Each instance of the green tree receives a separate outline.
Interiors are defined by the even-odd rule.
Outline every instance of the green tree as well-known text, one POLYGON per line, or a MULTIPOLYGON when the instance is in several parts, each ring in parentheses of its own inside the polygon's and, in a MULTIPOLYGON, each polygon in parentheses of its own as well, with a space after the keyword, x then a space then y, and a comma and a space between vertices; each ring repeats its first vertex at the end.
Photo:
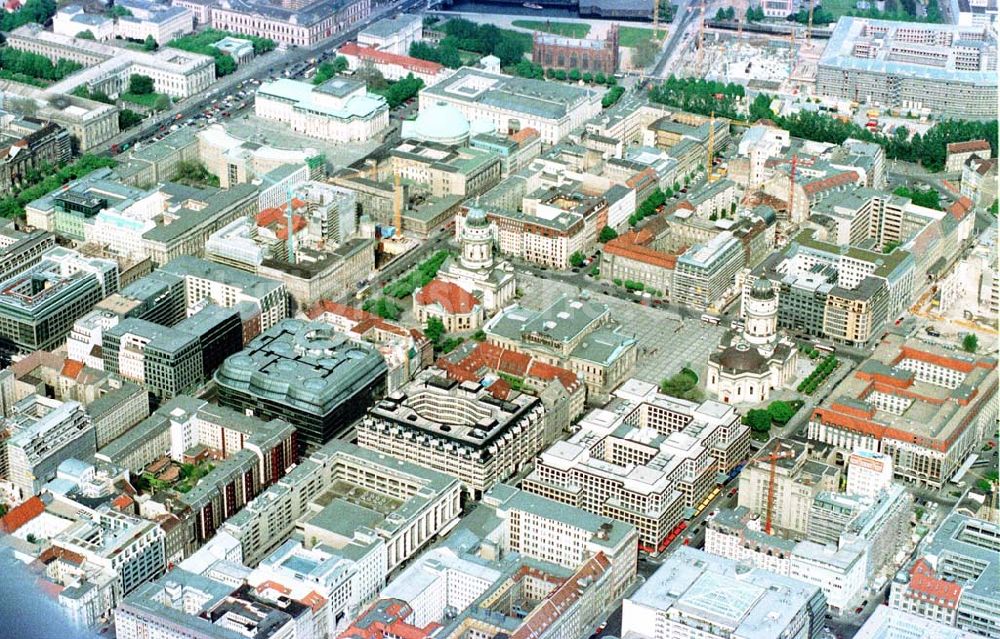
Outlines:
POLYGON ((146 95, 154 92, 154 82, 152 78, 148 76, 140 74, 131 74, 127 92, 136 95, 146 95))
POLYGON ((593 75, 593 82, 597 84, 605 84, 606 80, 606 76, 601 72, 598 72, 593 75))
POLYGON ((473 341, 481 342, 485 341, 487 337, 484 330, 478 329, 472 336, 473 341))
POLYGON ((442 320, 436 317, 429 317, 426 323, 424 334, 433 344, 437 345, 445 333, 445 327, 442 320))
POLYGON ((236 61, 229 55, 221 52, 221 55, 215 57, 216 73, 216 77, 223 77, 236 71, 237 67, 236 61))
POLYGON ((113 18, 124 17, 129 17, 133 15, 131 11, 127 8, 115 5, 117 6, 113 6, 106 12, 108 16, 113 18))
POLYGON ((605 243, 612 240, 617 238, 618 234, 615 229, 609 226, 604 226, 601 231, 599 235, 599 242, 605 243))
POLYGON ((976 352, 978 348, 978 336, 974 333, 967 333, 962 340, 962 349, 967 352, 972 353, 976 352))
POLYGON ((686 367, 669 378, 662 380, 660 385, 660 389, 664 394, 692 401, 700 401, 703 395, 697 387, 698 377, 691 369, 686 367))
POLYGON ((568 79, 573 82, 577 82, 581 79, 582 75, 579 69, 575 68, 571 68, 568 73, 568 79))
POLYGON ((349 68, 349 62, 346 57, 342 56, 337 56, 334 60, 332 64, 333 69, 335 73, 342 73, 349 68))
POLYGON ((96 40, 95 36, 91 30, 85 30, 76 34, 75 38, 79 39, 92 40, 96 40))
POLYGON ((751 430, 758 433, 767 433, 770 429, 772 420, 771 416, 767 410, 759 409, 750 409, 744 416, 743 420, 746 425, 750 426, 751 430))
POLYGON ((127 108, 122 108, 119 112, 118 118, 119 124, 119 129, 124 131, 138 124, 143 120, 143 116, 127 108))
POLYGON ((580 268, 584 265, 585 258, 584 254, 580 251, 576 251, 569 257, 569 261, 572 267, 580 268))
POLYGON ((31 544, 35 544, 39 542, 37 538, 34 534, 30 533, 29 532, 26 536, 26 541, 31 544))
POLYGON ((523 59, 526 51, 521 45, 514 41, 509 39, 505 39, 498 43, 496 47, 493 51, 493 54, 500 59, 502 65, 507 66, 513 65, 523 59))
POLYGON ((621 98, 625 91, 623 87, 616 86, 609 89, 602 99, 602 107, 606 109, 614 105, 621 98))
POLYGON ((767 411, 772 421, 779 424, 785 424, 791 419, 795 412, 795 409, 787 402, 779 400, 773 402, 768 406, 767 411))
POLYGON ((143 43, 143 49, 146 51, 154 51, 159 47, 156 41, 151 35, 147 35, 143 43))
POLYGON ((168 110, 171 105, 170 97, 164 94, 159 94, 156 98, 153 105, 153 109, 158 112, 168 110))

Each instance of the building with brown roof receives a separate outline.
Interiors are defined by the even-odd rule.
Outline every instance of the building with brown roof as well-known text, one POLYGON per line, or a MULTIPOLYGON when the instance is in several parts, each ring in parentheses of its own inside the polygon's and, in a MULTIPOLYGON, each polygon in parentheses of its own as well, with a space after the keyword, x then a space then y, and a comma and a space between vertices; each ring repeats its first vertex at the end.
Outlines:
POLYGON ((631 230, 605 244, 602 252, 600 271, 603 279, 642 284, 645 290, 652 291, 654 295, 668 298, 677 258, 685 250, 675 251, 666 250, 670 228, 663 216, 657 216, 638 230, 631 230))
POLYGON ((461 382, 480 382, 497 399, 506 400, 523 390, 539 397, 546 408, 545 443, 550 444, 583 412, 586 399, 586 386, 581 378, 569 369, 547 363, 531 354, 519 352, 485 342, 467 342, 452 352, 439 358, 435 365, 451 379, 461 382))
POLYGON ((949 143, 946 147, 946 155, 945 172, 959 172, 968 159, 975 157, 989 159, 992 154, 992 148, 989 142, 984 139, 961 142, 949 143))
POLYGON ((973 205, 988 208, 997 200, 998 180, 998 159, 994 158, 986 159, 974 156, 965 161, 962 168, 962 174, 960 190, 963 197, 968 199, 973 205))
POLYGON ((997 362, 994 357, 969 355, 917 340, 889 334, 877 345, 872 355, 835 387, 826 400, 812 411, 807 437, 847 452, 860 448, 889 454, 893 458, 895 476, 903 481, 940 489, 975 448, 983 432, 994 425, 997 414, 997 362))
POLYGON ((435 279, 413 293, 413 309, 419 323, 424 324, 431 318, 439 319, 443 324, 447 332, 469 331, 478 329, 484 321, 483 307, 477 298, 456 284, 435 279))

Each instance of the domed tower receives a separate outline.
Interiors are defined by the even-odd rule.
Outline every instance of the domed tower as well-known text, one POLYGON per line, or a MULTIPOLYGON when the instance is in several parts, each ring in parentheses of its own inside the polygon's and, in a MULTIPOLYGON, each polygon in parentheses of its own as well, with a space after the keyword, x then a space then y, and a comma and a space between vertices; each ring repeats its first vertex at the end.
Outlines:
POLYGON ((752 344, 762 345, 771 343, 776 338, 777 329, 778 293, 773 283, 765 277, 760 277, 754 283, 747 294, 743 298, 743 311, 745 318, 745 327, 742 335, 746 341, 752 344))
POLYGON ((461 239, 462 247, 461 265, 467 269, 472 270, 490 269, 493 265, 493 237, 491 228, 484 211, 476 207, 471 207, 466 217, 461 239))

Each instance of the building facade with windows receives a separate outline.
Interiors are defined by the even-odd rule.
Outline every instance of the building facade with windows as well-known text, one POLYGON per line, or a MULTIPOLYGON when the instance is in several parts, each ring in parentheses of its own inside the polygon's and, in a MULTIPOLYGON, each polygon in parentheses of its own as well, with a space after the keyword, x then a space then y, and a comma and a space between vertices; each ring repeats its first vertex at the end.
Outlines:
POLYGON ((377 350, 367 344, 352 341, 325 323, 288 319, 276 324, 252 340, 244 350, 227 358, 214 374, 221 404, 265 419, 282 418, 295 425, 300 434, 300 448, 315 449, 340 434, 365 413, 366 408, 385 394, 387 366, 377 350))
POLYGON ((632 378, 616 392, 608 408, 591 411, 579 424, 580 430, 568 440, 556 442, 536 459, 535 468, 521 484, 524 490, 635 526, 641 543, 648 552, 657 552, 666 537, 688 513, 697 511, 716 484, 719 475, 728 473, 749 456, 749 431, 733 408, 713 401, 697 404, 663 395, 652 385, 632 378))
POLYGON ((52 349, 61 346, 76 320, 91 310, 101 300, 117 291, 119 284, 118 265, 111 260, 85 257, 74 251, 61 247, 53 247, 45 252, 36 265, 15 275, 0 283, 0 341, 21 352, 52 349))
POLYGON ((916 111, 922 108, 959 117, 987 117, 993 114, 997 98, 997 57, 995 36, 985 27, 965 27, 949 24, 919 24, 849 17, 838 22, 819 61, 816 80, 818 94, 916 111))
POLYGON ((379 138, 389 124, 388 106, 384 98, 378 95, 369 95, 363 83, 338 77, 317 86, 310 83, 287 79, 280 79, 264 83, 259 87, 255 103, 255 112, 258 117, 285 123, 295 131, 311 137, 338 142, 363 142, 379 138))
POLYGON ((358 427, 358 442, 361 446, 400 458, 459 478, 471 499, 478 499, 495 484, 517 474, 544 446, 545 410, 539 399, 525 393, 498 400, 477 382, 459 382, 439 375, 430 369, 374 405, 358 427))
POLYGON ((891 334, 883 338, 870 357, 840 382, 820 405, 813 410, 808 429, 808 439, 836 447, 845 454, 860 449, 885 453, 892 457, 895 477, 909 483, 937 488, 944 485, 983 438, 996 417, 997 372, 995 359, 964 354, 922 341, 891 334))

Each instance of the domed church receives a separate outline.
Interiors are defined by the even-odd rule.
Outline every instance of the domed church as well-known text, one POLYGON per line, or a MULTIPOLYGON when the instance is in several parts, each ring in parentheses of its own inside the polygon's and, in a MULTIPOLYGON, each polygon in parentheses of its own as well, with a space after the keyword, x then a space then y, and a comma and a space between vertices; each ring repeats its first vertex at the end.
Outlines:
POLYGON ((739 334, 729 330, 723 335, 718 348, 709 358, 706 389, 724 403, 762 403, 769 399, 771 391, 780 388, 794 380, 798 355, 794 343, 777 330, 778 289, 769 279, 760 276, 742 296, 744 327, 739 334))
POLYGON ((514 271, 510 263, 502 260, 498 262, 494 259, 494 242, 493 229, 483 210, 477 207, 470 206, 461 229, 460 239, 462 251, 458 260, 449 257, 438 272, 437 279, 454 284, 478 298, 488 315, 510 304, 516 293, 514 271))

